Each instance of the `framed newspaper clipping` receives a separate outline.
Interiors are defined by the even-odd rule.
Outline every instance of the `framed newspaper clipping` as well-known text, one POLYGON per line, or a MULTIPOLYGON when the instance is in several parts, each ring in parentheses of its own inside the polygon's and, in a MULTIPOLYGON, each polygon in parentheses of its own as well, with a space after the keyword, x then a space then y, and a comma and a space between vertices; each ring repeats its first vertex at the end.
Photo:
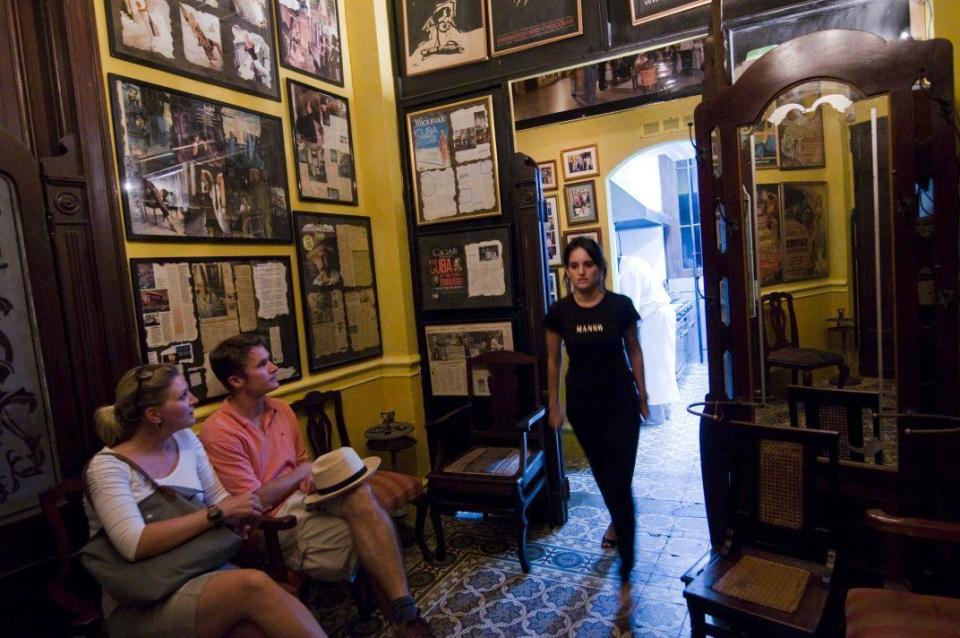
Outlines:
POLYGON ((294 216, 304 321, 308 339, 309 370, 315 371, 353 361, 381 355, 382 345, 374 262, 369 218, 359 216, 305 213, 297 212, 294 216))
POLYGON ((423 310, 512 306, 513 300, 511 252, 509 226, 496 227, 460 232, 425 234, 418 236, 417 242, 421 287, 421 301, 423 310))
POLYGON ((276 257, 164 258, 137 258, 130 261, 143 362, 149 363, 171 363, 180 366, 191 391, 203 403, 228 395, 209 367, 209 354, 222 340, 241 333, 256 333, 263 337, 273 361, 280 368, 276 375, 283 383, 302 377, 294 306, 290 258, 276 257))
MULTIPOLYGON (((468 396, 469 391, 466 360, 490 351, 513 350, 513 326, 507 321, 463 324, 437 324, 425 326, 425 338, 428 360, 431 388, 433 396, 468 396)), ((472 381, 475 395, 490 395, 487 386, 488 373, 475 367, 472 381)))

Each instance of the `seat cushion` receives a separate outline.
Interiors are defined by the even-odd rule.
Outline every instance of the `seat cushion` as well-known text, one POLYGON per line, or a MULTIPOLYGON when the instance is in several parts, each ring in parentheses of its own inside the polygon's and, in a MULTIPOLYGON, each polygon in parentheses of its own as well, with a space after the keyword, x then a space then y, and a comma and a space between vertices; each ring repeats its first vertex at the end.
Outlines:
MULTIPOLYGON (((519 449, 515 447, 493 447, 477 446, 470 449, 444 466, 442 471, 446 473, 492 475, 506 477, 516 474, 519 467, 519 449)), ((528 449, 527 454, 527 463, 529 468, 536 453, 528 449)))
POLYGON ((399 509, 417 497, 423 490, 421 479, 416 476, 383 470, 379 470, 372 475, 368 481, 369 486, 380 505, 388 512, 393 512, 399 509))
POLYGON ((812 368, 834 365, 843 361, 843 357, 840 353, 807 348, 799 348, 787 347, 771 351, 767 359, 768 364, 787 367, 812 368))
POLYGON ((899 637, 922 638, 960 638, 960 599, 923 595, 899 591, 880 589, 851 589, 848 593, 846 603, 846 638, 890 638, 899 637))

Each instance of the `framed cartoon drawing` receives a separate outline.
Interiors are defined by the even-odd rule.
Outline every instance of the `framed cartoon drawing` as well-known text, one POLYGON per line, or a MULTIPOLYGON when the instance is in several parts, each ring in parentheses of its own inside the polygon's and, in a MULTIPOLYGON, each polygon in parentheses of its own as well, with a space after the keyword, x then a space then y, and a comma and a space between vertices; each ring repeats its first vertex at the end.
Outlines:
POLYGON ((508 227, 500 226, 459 232, 422 234, 417 239, 417 255, 420 273, 421 291, 421 302, 423 310, 440 310, 470 308, 511 306, 513 302, 511 239, 508 227))
POLYGON ((582 11, 581 0, 537 0, 532 2, 513 0, 486 0, 490 19, 490 35, 491 51, 494 56, 504 55, 578 36, 583 33, 582 11))
POLYGON ((569 181, 599 175, 599 168, 598 151, 596 145, 582 147, 561 151, 561 161, 563 168, 564 181, 569 181))
POLYGON ((581 182, 565 185, 566 217, 568 226, 597 223, 598 219, 594 179, 586 182, 581 182))
POLYGON ((558 195, 554 194, 544 197, 543 201, 545 209, 544 233, 545 237, 544 243, 546 248, 548 259, 549 266, 557 266, 561 264, 562 259, 560 243, 560 229, 558 213, 558 195))
POLYGON ((344 82, 341 36, 337 0, 275 0, 279 40, 280 62, 284 67, 343 88, 344 82))
POLYGON ((602 234, 600 228, 592 228, 594 229, 589 229, 570 231, 563 231, 563 243, 565 248, 569 241, 577 237, 586 237, 593 240, 603 247, 602 238, 602 234))
POLYGON ((540 171, 541 185, 543 191, 554 190, 558 188, 557 173, 557 165, 555 160, 548 160, 537 165, 540 171))
POLYGON ((783 225, 781 230, 783 246, 783 281, 787 282, 829 276, 827 221, 827 182, 794 182, 781 184, 782 194, 783 225))
POLYGON ((406 75, 411 76, 473 63, 488 59, 486 47, 486 28, 484 0, 400 0, 403 16, 403 34, 406 75))

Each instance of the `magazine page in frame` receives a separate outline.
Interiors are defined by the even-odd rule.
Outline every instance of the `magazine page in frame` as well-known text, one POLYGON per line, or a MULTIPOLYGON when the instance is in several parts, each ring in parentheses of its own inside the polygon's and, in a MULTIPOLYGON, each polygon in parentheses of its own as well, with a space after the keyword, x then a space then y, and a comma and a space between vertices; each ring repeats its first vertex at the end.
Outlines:
POLYGON ((290 258, 278 257, 232 257, 165 259, 148 258, 130 259, 142 356, 145 363, 172 363, 180 367, 191 391, 203 403, 229 394, 212 372, 208 354, 223 340, 241 333, 255 333, 263 338, 274 362, 279 368, 277 376, 282 382, 298 379, 302 376, 293 295, 290 258))
POLYGON ((400 0, 403 13, 403 32, 406 75, 411 76, 482 61, 488 59, 486 48, 486 33, 484 0, 400 0))
MULTIPOLYGON (((513 350, 513 333, 512 324, 508 321, 498 322, 463 324, 441 324, 425 326, 425 338, 429 368, 432 396, 468 396, 469 391, 466 360, 491 351, 513 350)), ((472 381, 475 395, 489 396, 487 381, 490 375, 485 370, 474 368, 472 381)))
POLYGON ((500 56, 547 44, 556 41, 581 35, 583 32, 581 0, 540 0, 528 1, 506 0, 487 0, 490 19, 490 33, 491 51, 494 56, 500 56))
POLYGON ((352 133, 347 99, 288 79, 290 119, 295 151, 295 161, 299 195, 302 200, 321 201, 357 205, 357 198, 352 133))
POLYGON ((382 354, 382 345, 370 223, 368 217, 297 212, 294 217, 305 329, 308 337, 309 370, 313 371, 382 354))
POLYGON ((783 224, 782 228, 783 252, 783 280, 787 282, 829 276, 827 224, 827 182, 809 182, 805 183, 782 183, 783 224))
POLYGON ((627 0, 630 2, 632 23, 636 26, 698 7, 711 4, 711 0, 627 0))
POLYGON ((287 68, 339 86, 344 87, 341 37, 337 0, 275 0, 279 39, 280 63, 287 68))
POLYGON ((407 114, 408 139, 413 178, 416 221, 418 225, 436 223, 501 214, 496 142, 492 97, 488 95, 418 111, 407 114))
POLYGON ((558 194, 543 197, 543 201, 546 211, 544 225, 545 245, 547 253, 549 266, 559 266, 562 262, 562 257, 560 243, 560 230, 558 212, 558 194))
POLYGON ((292 237, 281 119, 137 81, 112 75, 109 79, 126 233, 129 240, 190 240, 289 243, 292 237))
POLYGON ((420 272, 422 309, 427 310, 511 306, 513 302, 510 237, 509 230, 506 226, 459 232, 424 234, 417 237, 417 248, 420 272))
POLYGON ((276 71, 272 3, 268 0, 104 0, 107 14, 107 27, 111 52, 116 57, 218 85, 280 101, 280 88, 276 71))

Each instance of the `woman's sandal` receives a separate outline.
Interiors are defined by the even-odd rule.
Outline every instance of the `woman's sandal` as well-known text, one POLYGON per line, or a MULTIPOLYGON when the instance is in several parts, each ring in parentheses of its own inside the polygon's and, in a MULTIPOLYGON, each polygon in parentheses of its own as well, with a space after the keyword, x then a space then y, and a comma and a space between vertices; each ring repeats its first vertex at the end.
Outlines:
POLYGON ((618 548, 618 539, 610 538, 603 536, 601 543, 601 548, 605 550, 612 550, 618 548))

